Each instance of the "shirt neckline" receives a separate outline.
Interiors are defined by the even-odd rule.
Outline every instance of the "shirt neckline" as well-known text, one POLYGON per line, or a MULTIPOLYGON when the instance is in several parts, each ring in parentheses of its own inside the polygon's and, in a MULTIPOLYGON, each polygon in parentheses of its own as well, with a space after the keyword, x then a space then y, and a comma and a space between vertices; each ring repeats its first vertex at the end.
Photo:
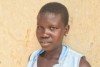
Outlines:
MULTIPOLYGON (((64 61, 66 56, 67 56, 68 51, 68 47, 65 45, 61 45, 63 46, 62 49, 58 62, 58 64, 56 64, 53 66, 58 65, 62 65, 64 61)), ((42 49, 41 48, 38 52, 36 58, 35 56, 36 61, 34 62, 37 62, 38 58, 39 55, 45 51, 42 49)))

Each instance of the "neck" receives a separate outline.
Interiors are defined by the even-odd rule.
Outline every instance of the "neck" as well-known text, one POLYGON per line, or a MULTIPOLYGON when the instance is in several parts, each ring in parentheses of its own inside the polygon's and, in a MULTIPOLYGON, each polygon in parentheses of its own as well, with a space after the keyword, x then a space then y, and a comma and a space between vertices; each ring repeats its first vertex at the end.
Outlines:
POLYGON ((48 59, 57 59, 58 60, 62 50, 62 45, 60 45, 60 46, 51 51, 45 51, 44 53, 44 57, 48 59))

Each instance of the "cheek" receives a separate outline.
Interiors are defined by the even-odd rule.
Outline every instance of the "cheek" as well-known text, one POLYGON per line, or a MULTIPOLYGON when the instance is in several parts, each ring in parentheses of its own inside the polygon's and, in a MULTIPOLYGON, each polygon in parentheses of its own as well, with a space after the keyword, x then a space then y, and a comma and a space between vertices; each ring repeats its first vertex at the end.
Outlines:
POLYGON ((54 40, 59 42, 63 40, 63 35, 64 37, 63 31, 59 31, 52 34, 54 35, 52 36, 54 40))
POLYGON ((36 30, 36 35, 38 39, 40 36, 40 34, 38 30, 36 30))

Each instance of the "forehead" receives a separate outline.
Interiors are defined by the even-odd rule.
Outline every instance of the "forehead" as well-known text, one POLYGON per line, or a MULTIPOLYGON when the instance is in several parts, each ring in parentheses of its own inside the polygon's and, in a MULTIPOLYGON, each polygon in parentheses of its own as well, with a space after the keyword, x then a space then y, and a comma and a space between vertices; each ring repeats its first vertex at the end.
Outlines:
POLYGON ((48 13, 40 13, 37 18, 37 24, 43 23, 44 24, 50 23, 55 24, 59 24, 64 25, 64 23, 62 21, 61 15, 59 14, 50 13, 46 12, 48 13))

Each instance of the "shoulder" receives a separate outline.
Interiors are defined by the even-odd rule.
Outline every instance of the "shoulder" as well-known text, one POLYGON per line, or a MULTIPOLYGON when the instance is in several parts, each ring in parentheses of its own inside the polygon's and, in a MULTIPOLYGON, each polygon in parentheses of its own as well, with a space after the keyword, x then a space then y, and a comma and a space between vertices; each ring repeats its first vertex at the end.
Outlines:
POLYGON ((86 59, 85 56, 81 55, 83 54, 78 53, 75 51, 70 49, 71 55, 72 55, 77 59, 79 60, 79 67, 91 67, 89 63, 86 59))
POLYGON ((62 45, 66 48, 67 48, 67 52, 69 56, 70 55, 74 57, 82 57, 83 55, 72 49, 68 46, 65 44, 62 45))
POLYGON ((34 52, 30 54, 29 59, 29 60, 33 60, 34 58, 38 57, 38 55, 44 50, 40 49, 36 51, 34 51, 34 52))
POLYGON ((83 55, 70 48, 68 47, 69 52, 67 53, 70 55, 74 57, 76 57, 81 58, 83 55))
POLYGON ((80 59, 80 62, 79 67, 91 67, 87 60, 83 57, 80 59))
POLYGON ((69 47, 67 47, 68 48, 68 53, 66 58, 67 58, 69 64, 71 63, 71 64, 73 63, 73 64, 75 64, 76 67, 91 67, 87 60, 85 59, 84 55, 81 54, 69 48, 69 47), (71 62, 70 63, 69 62, 71 60, 71 62), (73 62, 72 61, 73 61, 73 62), (72 62, 72 63, 71 62, 72 62), (74 63, 73 63, 74 62, 74 63))

